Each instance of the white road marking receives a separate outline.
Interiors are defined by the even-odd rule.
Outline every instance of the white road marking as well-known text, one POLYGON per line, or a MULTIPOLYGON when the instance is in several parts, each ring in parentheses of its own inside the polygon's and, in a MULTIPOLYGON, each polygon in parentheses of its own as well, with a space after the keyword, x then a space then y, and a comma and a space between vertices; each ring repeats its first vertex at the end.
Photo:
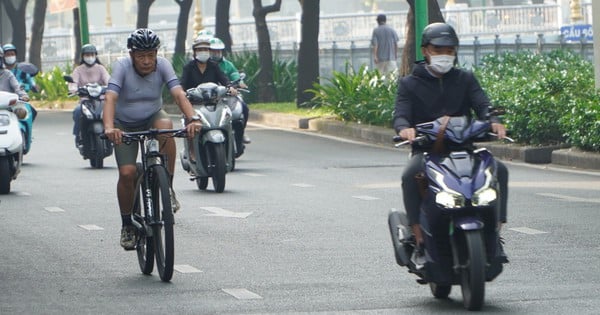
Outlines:
POLYGON ((249 172, 251 173, 242 173, 243 175, 253 177, 262 177, 267 175, 257 173, 253 173, 249 172))
POLYGON ((17 192, 16 195, 19 196, 31 196, 31 194, 27 192, 17 192))
POLYGON ((558 188, 565 189, 588 190, 600 190, 600 181, 546 181, 542 182, 534 181, 509 181, 509 187, 515 187, 538 188, 558 188))
POLYGON ((252 214, 252 212, 235 212, 227 210, 222 208, 216 207, 199 207, 202 209, 211 212, 211 214, 205 214, 205 216, 218 216, 222 217, 241 218, 246 218, 252 214))
POLYGON ((262 299, 262 297, 261 296, 246 289, 242 288, 231 288, 229 289, 223 289, 221 290, 234 297, 239 300, 262 299))
POLYGON ((290 184, 293 186, 304 188, 315 187, 314 185, 302 183, 296 183, 294 184, 290 184))
POLYGON ((45 210, 49 212, 65 212, 65 210, 59 207, 44 207, 45 210))
POLYGON ((377 183, 369 184, 357 185, 356 187, 360 188, 371 189, 378 189, 397 188, 401 188, 401 182, 386 182, 384 183, 377 183))
POLYGON ((352 196, 352 197, 357 199, 369 201, 374 200, 379 200, 380 198, 364 195, 360 196, 352 196))
POLYGON ((80 225, 78 226, 86 230, 91 231, 96 231, 103 230, 105 229, 101 227, 96 225, 91 224, 89 225, 80 225))
POLYGON ((196 268, 189 265, 174 265, 174 270, 175 270, 181 273, 201 273, 202 271, 196 268))
POLYGON ((526 227, 517 227, 515 228, 509 228, 509 230, 511 230, 522 233, 531 235, 544 234, 549 233, 547 232, 530 228, 526 227))
POLYGON ((559 194, 547 193, 538 193, 538 195, 544 196, 571 202, 581 202, 596 203, 600 203, 600 198, 582 198, 564 195, 559 194))

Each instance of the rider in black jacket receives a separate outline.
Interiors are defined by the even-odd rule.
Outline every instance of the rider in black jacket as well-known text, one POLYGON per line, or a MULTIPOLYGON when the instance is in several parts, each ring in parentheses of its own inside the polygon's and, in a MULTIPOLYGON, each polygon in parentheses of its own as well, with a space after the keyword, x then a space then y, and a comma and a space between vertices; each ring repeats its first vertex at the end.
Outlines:
MULTIPOLYGON (((421 50, 425 60, 416 64, 411 75, 401 78, 398 87, 393 123, 395 130, 402 139, 412 141, 416 138, 415 124, 432 121, 444 115, 453 116, 465 116, 472 117, 474 113, 478 119, 486 120, 491 103, 472 72, 454 67, 456 60, 456 54, 459 44, 458 38, 454 30, 450 25, 442 23, 432 23, 423 30, 421 50)), ((423 154, 413 149, 413 154, 402 175, 402 181, 403 199, 409 222, 418 246, 422 245, 423 239, 419 222, 419 212, 421 199, 415 175, 424 171, 423 154)), ((498 169, 497 174, 500 187, 500 215, 498 229, 506 222, 506 213, 508 172, 504 164, 498 161, 498 169)), ((506 137, 506 130, 496 117, 491 117, 493 131, 501 138, 506 137)))

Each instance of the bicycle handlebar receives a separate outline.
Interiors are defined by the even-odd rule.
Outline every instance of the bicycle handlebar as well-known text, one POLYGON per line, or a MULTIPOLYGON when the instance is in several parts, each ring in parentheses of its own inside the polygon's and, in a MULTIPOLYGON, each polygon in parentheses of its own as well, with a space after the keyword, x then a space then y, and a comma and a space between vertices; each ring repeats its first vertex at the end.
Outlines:
MULTIPOLYGON (((153 128, 146 130, 142 131, 128 132, 123 132, 122 137, 127 140, 134 141, 140 140, 145 137, 154 138, 161 134, 172 134, 172 137, 187 137, 187 131, 185 128, 179 129, 160 129, 153 128)), ((104 133, 99 136, 103 139, 109 139, 104 133)))

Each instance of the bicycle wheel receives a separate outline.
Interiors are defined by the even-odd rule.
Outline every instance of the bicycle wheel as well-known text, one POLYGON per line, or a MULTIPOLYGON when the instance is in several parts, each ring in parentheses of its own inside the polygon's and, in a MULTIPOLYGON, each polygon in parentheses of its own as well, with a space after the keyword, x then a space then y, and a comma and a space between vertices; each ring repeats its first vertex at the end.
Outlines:
POLYGON ((152 201, 154 213, 154 222, 152 226, 155 254, 157 267, 161 280, 167 282, 171 280, 173 272, 174 258, 174 242, 173 223, 174 221, 170 195, 170 184, 166 169, 162 166, 153 166, 151 169, 151 181, 152 201))
MULTIPOLYGON (((138 229, 136 248, 140 268, 143 274, 151 274, 154 266, 154 248, 153 239, 151 236, 147 236, 145 229, 145 221, 141 211, 143 207, 143 200, 142 198, 144 189, 143 185, 138 185, 135 194, 133 210, 133 220, 134 220, 142 225, 142 229, 138 229)), ((141 163, 137 163, 138 181, 141 181, 143 173, 141 163)))

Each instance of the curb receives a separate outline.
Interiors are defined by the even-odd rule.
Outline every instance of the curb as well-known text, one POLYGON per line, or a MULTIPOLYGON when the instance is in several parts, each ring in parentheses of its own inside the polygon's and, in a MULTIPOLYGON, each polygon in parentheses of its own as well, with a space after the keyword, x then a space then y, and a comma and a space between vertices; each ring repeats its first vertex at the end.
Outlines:
MULTIPOLYGON (((314 117, 304 117, 292 114, 276 113, 258 110, 250 110, 249 122, 284 128, 309 130, 328 135, 387 146, 393 145, 391 139, 394 134, 393 129, 389 128, 346 122, 328 118, 314 117)), ((516 160, 531 164, 552 164, 565 167, 600 171, 600 153, 582 151, 563 145, 538 147, 513 144, 488 143, 480 146, 485 147, 498 157, 505 160, 516 160)))

